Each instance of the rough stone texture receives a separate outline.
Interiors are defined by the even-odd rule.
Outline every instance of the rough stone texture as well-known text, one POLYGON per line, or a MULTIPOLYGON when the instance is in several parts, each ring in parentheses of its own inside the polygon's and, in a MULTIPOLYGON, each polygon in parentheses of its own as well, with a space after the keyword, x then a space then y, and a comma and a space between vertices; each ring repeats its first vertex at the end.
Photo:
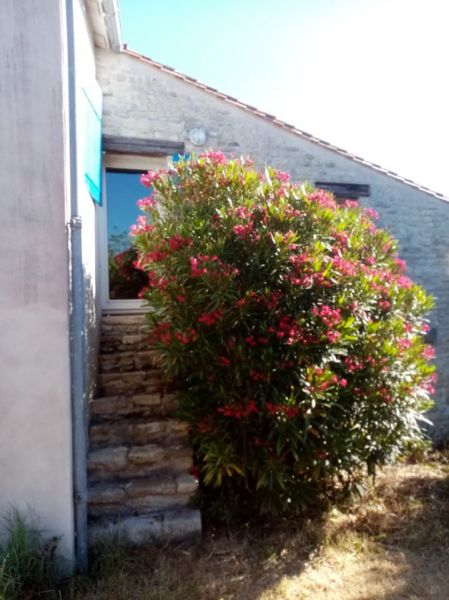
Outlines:
POLYGON ((105 522, 92 525, 89 531, 89 539, 91 545, 107 539, 113 539, 117 541, 129 542, 135 544, 142 544, 157 540, 176 540, 197 537, 201 531, 201 518, 198 510, 181 509, 176 511, 166 511, 161 514, 124 517, 116 521, 110 520, 105 522))
POLYGON ((94 487, 91 487, 89 491, 88 502, 92 505, 115 504, 123 502, 126 497, 126 493, 124 489, 116 485, 106 484, 101 484, 94 487))
POLYGON ((101 423, 91 426, 90 431, 90 441, 92 447, 97 447, 114 444, 146 444, 152 442, 157 442, 164 446, 171 445, 185 441, 186 437, 186 425, 174 419, 169 419, 159 418, 155 420, 142 419, 120 420, 118 423, 114 421, 101 423))
POLYGON ((90 406, 90 411, 91 417, 98 421, 106 420, 111 421, 117 420, 127 416, 143 417, 148 418, 161 415, 168 416, 173 415, 176 409, 176 397, 172 394, 166 394, 158 393, 156 394, 139 394, 127 396, 120 396, 106 397, 94 399, 90 406))
POLYGON ((153 352, 149 351, 143 351, 139 352, 119 352, 112 354, 104 354, 99 356, 99 371, 102 373, 107 373, 112 371, 125 372, 133 370, 141 371, 145 369, 153 368, 158 366, 157 358, 153 352))
POLYGON ((149 445, 140 446, 131 448, 129 455, 129 461, 134 464, 146 466, 151 465, 160 461, 164 458, 164 452, 163 448, 159 445, 155 444, 147 444, 149 445))
POLYGON ((176 479, 176 484, 178 493, 183 494, 193 494, 197 489, 198 485, 197 481, 191 474, 187 473, 181 473, 176 479))
POLYGON ((324 181, 369 184, 372 196, 363 199, 363 204, 380 212, 380 225, 390 231, 400 242, 400 254, 408 262, 408 274, 437 298, 436 308, 431 315, 432 326, 437 330, 436 350, 439 379, 436 397, 437 407, 430 414, 435 423, 431 434, 437 438, 449 433, 449 204, 417 188, 334 151, 245 110, 153 66, 126 54, 119 55, 100 50, 97 54, 97 74, 104 93, 104 130, 106 134, 145 138, 159 138, 185 142, 186 152, 201 151, 189 142, 189 133, 193 127, 204 127, 207 135, 205 146, 251 156, 260 168, 266 163, 291 173, 295 180, 324 181))
POLYGON ((107 471, 112 471, 114 472, 123 470, 128 465, 128 448, 124 447, 110 447, 102 449, 98 449, 91 452, 88 457, 88 469, 92 471, 98 470, 107 471))
MULTIPOLYGON (((173 494, 177 491, 184 494, 185 490, 177 489, 177 480, 171 472, 161 472, 153 474, 155 476, 144 479, 134 480, 128 483, 124 486, 127 495, 132 498, 141 496, 145 496, 153 494, 159 495, 166 494, 173 494)), ((196 485, 192 491, 193 493, 196 489, 196 485)))
POLYGON ((161 388, 161 377, 154 351, 149 349, 144 319, 140 316, 123 315, 103 318, 103 330, 98 381, 98 392, 108 395, 96 399, 91 403, 90 450, 88 459, 89 479, 89 515, 92 540, 98 539, 98 532, 116 534, 131 525, 130 538, 139 543, 149 537, 176 539, 199 531, 200 523, 199 512, 188 508, 197 488, 197 481, 188 473, 192 463, 192 451, 186 444, 188 426, 172 416, 177 404, 175 395, 155 390, 161 388))

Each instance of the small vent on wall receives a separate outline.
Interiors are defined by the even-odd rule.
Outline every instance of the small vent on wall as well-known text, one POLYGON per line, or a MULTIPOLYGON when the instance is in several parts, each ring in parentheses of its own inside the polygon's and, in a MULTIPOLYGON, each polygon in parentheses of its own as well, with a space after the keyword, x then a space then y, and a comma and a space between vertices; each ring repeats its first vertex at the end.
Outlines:
POLYGON ((315 187, 332 192, 337 198, 353 199, 357 199, 360 197, 370 197, 370 186, 366 184, 344 183, 321 181, 315 181, 315 187))

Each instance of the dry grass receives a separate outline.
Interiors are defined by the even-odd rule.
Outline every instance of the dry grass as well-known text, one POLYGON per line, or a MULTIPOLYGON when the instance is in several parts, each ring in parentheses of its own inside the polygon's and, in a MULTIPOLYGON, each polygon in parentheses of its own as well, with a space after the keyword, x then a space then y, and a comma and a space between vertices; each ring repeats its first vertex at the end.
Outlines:
POLYGON ((167 547, 130 553, 115 551, 104 556, 100 568, 103 572, 96 580, 76 581, 67 593, 70 598, 92 600, 346 600, 449 600, 449 466, 445 457, 441 455, 427 464, 405 464, 387 468, 359 500, 316 520, 284 524, 275 531, 245 531, 231 536, 209 534, 199 547, 167 547))

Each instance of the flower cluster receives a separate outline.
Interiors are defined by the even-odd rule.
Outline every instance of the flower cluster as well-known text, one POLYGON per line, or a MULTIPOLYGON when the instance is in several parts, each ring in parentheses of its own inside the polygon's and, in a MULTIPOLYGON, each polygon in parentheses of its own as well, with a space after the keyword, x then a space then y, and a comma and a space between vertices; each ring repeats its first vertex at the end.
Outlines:
POLYGON ((140 180, 143 186, 150 188, 157 182, 161 179, 161 177, 167 173, 167 172, 162 169, 157 170, 159 171, 154 171, 150 170, 146 173, 142 174, 140 180))
POLYGON ((212 256, 198 254, 189 258, 190 264, 190 273, 193 278, 197 278, 206 275, 210 275, 215 278, 222 277, 227 277, 238 274, 238 269, 229 265, 223 263, 216 255, 212 256))

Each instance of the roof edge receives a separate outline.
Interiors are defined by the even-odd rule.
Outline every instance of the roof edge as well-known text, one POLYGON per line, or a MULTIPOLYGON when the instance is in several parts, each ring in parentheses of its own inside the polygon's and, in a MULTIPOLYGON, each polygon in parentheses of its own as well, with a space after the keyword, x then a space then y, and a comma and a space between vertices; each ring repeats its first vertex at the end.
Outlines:
MULTIPOLYGON (((222 100, 265 120, 272 124, 342 156, 372 169, 431 196, 447 202, 449 202, 449 197, 441 193, 421 185, 410 179, 403 177, 397 173, 360 157, 300 129, 295 126, 284 121, 271 114, 239 100, 178 71, 173 68, 158 62, 148 57, 130 49, 124 44, 122 52, 128 56, 142 61, 191 85, 209 93, 222 100)), ((117 0, 111 0, 113 3, 117 0)))
POLYGON ((118 53, 122 51, 123 47, 119 8, 118 4, 118 0, 102 0, 102 2, 104 13, 104 17, 109 43, 113 51, 118 53))

